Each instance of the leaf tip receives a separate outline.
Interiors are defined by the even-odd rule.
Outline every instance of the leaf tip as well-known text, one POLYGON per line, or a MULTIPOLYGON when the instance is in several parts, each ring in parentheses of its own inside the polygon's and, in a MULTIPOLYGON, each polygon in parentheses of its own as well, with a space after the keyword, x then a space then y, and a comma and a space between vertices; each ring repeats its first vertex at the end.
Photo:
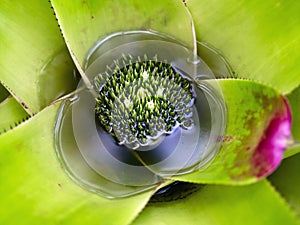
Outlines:
POLYGON ((291 110, 289 105, 286 99, 283 97, 280 105, 274 114, 267 128, 266 129, 263 137, 260 141, 251 159, 251 163, 254 174, 258 179, 262 178, 270 174, 278 167, 282 160, 284 151, 290 144, 292 139, 291 130, 292 119, 291 110))

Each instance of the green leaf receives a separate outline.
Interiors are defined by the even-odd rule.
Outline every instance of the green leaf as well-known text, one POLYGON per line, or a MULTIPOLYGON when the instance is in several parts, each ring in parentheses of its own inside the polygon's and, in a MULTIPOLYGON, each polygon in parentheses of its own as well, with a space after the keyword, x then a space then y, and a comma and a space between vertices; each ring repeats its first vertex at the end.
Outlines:
POLYGON ((198 171, 185 175, 172 177, 172 179, 190 182, 202 183, 225 184, 244 184, 256 181, 260 178, 265 176, 272 172, 278 164, 282 158, 282 150, 270 149, 263 153, 260 152, 260 143, 263 139, 271 121, 276 117, 276 114, 282 111, 286 112, 286 106, 283 99, 278 92, 273 89, 255 82, 243 80, 226 79, 217 81, 221 88, 224 96, 224 100, 227 106, 227 125, 224 137, 219 137, 219 141, 223 141, 220 151, 210 164, 198 171), (255 164, 258 159, 259 165, 255 164))
POLYGON ((74 54, 82 66, 86 58, 88 51, 102 38, 112 33, 123 31, 136 30, 153 30, 171 35, 177 38, 192 48, 192 31, 190 25, 190 19, 181 1, 163 0, 144 1, 136 0, 105 0, 99 1, 91 0, 81 1, 83 0, 66 1, 50 0, 53 6, 67 44, 74 54))
POLYGON ((211 2, 200 0, 188 0, 187 4, 194 18, 198 39, 209 43, 221 51, 228 60, 238 77, 256 80, 263 83, 272 85, 282 93, 285 94, 290 92, 299 85, 300 81, 299 71, 300 71, 300 36, 300 16, 299 18, 300 5, 300 1, 276 1, 270 0, 262 1, 256 0, 252 1, 242 0, 237 2, 233 0, 218 0, 211 2))
POLYGON ((296 89, 291 93, 287 96, 289 103, 291 107, 292 115, 292 131, 294 142, 294 144, 289 148, 285 151, 285 153, 284 157, 287 158, 296 154, 300 152, 300 125, 299 127, 300 121, 300 108, 299 104, 300 100, 300 87, 299 87, 296 89))
POLYGON ((0 83, 0 102, 1 102, 6 99, 9 95, 9 93, 4 86, 0 83))
POLYGON ((208 185, 204 186, 197 192, 183 199, 175 201, 149 204, 134 222, 133 225, 140 225, 155 224, 166 225, 170 224, 175 225, 187 224, 224 225, 273 225, 277 224, 294 225, 298 224, 295 217, 290 211, 284 202, 267 181, 264 180, 255 184, 243 187, 236 187, 208 185))
POLYGON ((296 144, 295 144, 291 147, 286 150, 284 154, 284 158, 287 158, 292 156, 298 153, 300 153, 300 144, 298 143, 296 144))
POLYGON ((15 126, 22 122, 24 120, 30 116, 26 113, 26 112, 14 98, 10 96, 4 101, 0 103, 0 119, 1 117, 0 124, 0 133, 9 129, 11 129, 15 126))
POLYGON ((300 220, 300 189, 299 191, 300 183, 300 154, 298 154, 294 156, 284 160, 282 164, 277 171, 268 178, 275 187, 287 201, 298 217, 300 220))
POLYGON ((0 81, 7 87, 10 92, 24 107, 30 114, 37 112, 58 97, 74 88, 74 80, 72 71, 74 67, 59 31, 59 29, 50 7, 51 6, 47 1, 31 0, 27 1, 7 0, 0 1, 0 40, 1 44, 0 65, 0 81))
POLYGON ((300 105, 300 86, 296 89, 290 94, 287 97, 289 101, 289 103, 291 107, 293 119, 292 128, 292 132, 294 139, 300 143, 300 105))
POLYGON ((83 189, 70 179, 62 169, 55 152, 53 136, 56 116, 59 105, 57 104, 46 108, 35 116, 13 129, 0 136, 0 178, 1 182, 0 189, 0 224, 87 224, 91 225, 96 224, 128 224, 140 211, 153 193, 151 191, 131 197, 115 200, 105 199, 97 195, 83 189))

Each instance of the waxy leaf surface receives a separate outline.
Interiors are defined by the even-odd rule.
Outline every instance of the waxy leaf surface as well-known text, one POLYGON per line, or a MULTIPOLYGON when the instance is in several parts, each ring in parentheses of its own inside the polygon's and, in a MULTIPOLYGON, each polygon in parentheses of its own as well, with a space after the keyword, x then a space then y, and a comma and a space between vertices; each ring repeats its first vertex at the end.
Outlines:
POLYGON ((66 49, 64 41, 60 34, 59 29, 52 11, 49 2, 36 0, 20 1, 13 0, 13 1, 4 0, 0 2, 0 40, 1 44, 0 65, 0 81, 21 104, 28 113, 32 114, 37 112, 57 98, 73 89, 75 84, 72 71, 74 67, 66 49))
POLYGON ((7 132, 0 136, 0 179, 1 183, 0 188, 0 224, 87 224, 91 225, 95 224, 127 224, 135 217, 148 201, 153 192, 149 191, 139 195, 122 199, 114 200, 105 199, 96 194, 94 194, 83 189, 70 179, 62 168, 54 150, 54 141, 53 137, 55 120, 59 104, 48 107, 35 116, 14 129, 7 132))
POLYGON ((171 35, 183 42, 192 48, 192 33, 190 23, 190 19, 182 2, 179 1, 165 0, 141 1, 137 0, 109 0, 95 1, 91 0, 83 1, 79 0, 69 1, 65 1, 51 0, 57 18, 68 47, 72 50, 82 67, 90 49, 102 38, 113 33, 117 32, 135 30, 153 30, 171 35))
POLYGON ((273 174, 269 178, 271 182, 280 193, 286 200, 289 204, 299 219, 300 219, 300 193, 299 189, 300 185, 300 154, 297 154, 294 156, 284 160, 282 164, 277 171, 273 174))
POLYGON ((0 119, 1 117, 0 124, 0 134, 8 130, 13 128, 23 121, 24 120, 28 118, 29 116, 26 112, 21 106, 12 96, 8 97, 4 101, 0 103, 0 119))
POLYGON ((271 0, 263 1, 256 0, 252 1, 244 0, 239 1, 229 0, 218 0, 211 2, 200 0, 188 0, 187 3, 195 22, 197 36, 199 40, 207 42, 220 50, 227 59, 235 72, 237 77, 252 79, 273 86, 281 92, 285 94, 290 92, 299 85, 300 81, 299 71, 300 71, 300 36, 300 1, 275 1, 271 0))
POLYGON ((273 89, 259 83, 243 80, 226 79, 217 81, 221 88, 227 108, 227 122, 225 134, 224 136, 219 137, 219 141, 223 142, 219 152, 209 165, 199 171, 189 174, 181 176, 175 176, 174 179, 191 182, 222 184, 243 184, 256 181, 270 174, 279 164, 283 157, 283 151, 285 147, 285 142, 289 139, 290 129, 290 112, 285 100, 280 94, 273 89), (283 134, 283 140, 280 139, 283 134))
POLYGON ((299 224, 294 216, 283 200, 268 182, 264 180, 255 184, 243 187, 237 187, 208 185, 204 186, 198 191, 183 199, 167 202, 161 202, 150 204, 145 209, 133 223, 135 225, 144 225, 157 224, 164 225, 175 224, 173 225, 190 224, 221 225, 237 225, 241 224, 248 225, 278 225, 276 224, 294 225, 299 224))

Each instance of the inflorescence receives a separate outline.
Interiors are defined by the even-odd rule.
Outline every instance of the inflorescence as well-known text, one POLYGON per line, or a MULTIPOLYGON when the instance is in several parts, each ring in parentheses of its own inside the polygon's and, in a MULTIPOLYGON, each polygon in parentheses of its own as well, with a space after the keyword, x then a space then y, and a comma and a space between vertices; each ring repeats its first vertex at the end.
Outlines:
POLYGON ((98 75, 95 79, 95 84, 99 91, 99 96, 96 100, 95 113, 102 127, 114 137, 118 139, 119 144, 124 144, 135 149, 139 147, 148 145, 162 135, 171 133, 179 126, 187 129, 191 127, 193 123, 192 119, 194 99, 193 88, 189 80, 180 75, 168 62, 158 61, 157 57, 150 59, 145 55, 142 60, 139 56, 136 60, 131 56, 123 56, 122 59, 115 61, 113 65, 107 68, 106 72, 98 75))

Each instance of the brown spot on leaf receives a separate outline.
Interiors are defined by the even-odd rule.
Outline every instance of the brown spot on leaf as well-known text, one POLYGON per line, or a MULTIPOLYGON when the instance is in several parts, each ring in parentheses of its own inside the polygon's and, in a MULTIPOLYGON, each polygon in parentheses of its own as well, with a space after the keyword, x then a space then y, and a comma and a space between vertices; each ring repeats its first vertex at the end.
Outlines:
POLYGON ((21 104, 25 109, 29 109, 29 107, 23 102, 21 102, 21 104))
POLYGON ((220 136, 217 138, 217 142, 223 142, 223 143, 232 141, 234 138, 233 136, 229 135, 227 136, 220 136))

